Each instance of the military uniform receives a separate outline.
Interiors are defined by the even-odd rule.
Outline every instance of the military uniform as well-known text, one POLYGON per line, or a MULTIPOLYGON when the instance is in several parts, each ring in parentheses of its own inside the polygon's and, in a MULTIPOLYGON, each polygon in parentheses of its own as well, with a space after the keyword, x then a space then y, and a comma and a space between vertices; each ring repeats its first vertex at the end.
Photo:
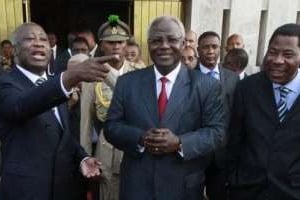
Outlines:
MULTIPOLYGON (((110 71, 107 77, 103 82, 91 83, 87 83, 82 85, 86 93, 82 93, 82 101, 85 101, 81 111, 85 110, 82 114, 81 127, 81 144, 86 148, 87 152, 91 152, 91 141, 90 134, 92 127, 93 120, 92 117, 94 116, 101 122, 105 122, 107 111, 109 107, 115 85, 118 77, 123 74, 143 67, 128 61, 124 59, 122 67, 118 70, 109 65, 110 71)), ((102 165, 101 167, 103 179, 100 182, 100 200, 118 200, 119 186, 119 175, 120 163, 124 152, 119 151, 106 141, 101 130, 97 145, 95 155, 96 158, 101 161, 102 165)), ((99 41, 125 41, 129 39, 129 28, 125 23, 120 20, 115 20, 113 23, 108 21, 99 27, 98 34, 99 41)))

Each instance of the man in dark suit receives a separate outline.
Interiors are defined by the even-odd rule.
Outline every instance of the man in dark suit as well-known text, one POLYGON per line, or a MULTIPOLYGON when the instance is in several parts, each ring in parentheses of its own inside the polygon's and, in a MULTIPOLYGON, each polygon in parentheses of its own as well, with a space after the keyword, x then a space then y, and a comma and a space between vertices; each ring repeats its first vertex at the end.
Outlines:
POLYGON ((239 75, 240 80, 241 80, 247 76, 245 69, 247 67, 248 63, 248 56, 247 52, 243 49, 238 48, 234 48, 234 49, 229 50, 224 58, 223 67, 233 71, 238 75, 239 75))
MULTIPOLYGON (((220 38, 218 34, 212 31, 208 31, 201 34, 198 39, 198 47, 199 63, 196 69, 201 71, 202 74, 206 74, 220 81, 222 90, 222 96, 226 106, 227 112, 230 112, 232 105, 233 99, 233 95, 235 88, 236 84, 239 80, 238 75, 231 71, 222 67, 218 62, 220 55, 220 38)), ((215 152, 213 160, 208 169, 206 173, 206 189, 207 195, 209 199, 216 200, 223 200, 227 198, 227 191, 226 184, 227 186, 226 174, 225 147, 224 149, 225 142, 222 149, 221 147, 215 152)), ((229 116, 227 120, 229 120, 229 116)))
POLYGON ((50 56, 50 46, 45 32, 39 25, 32 23, 27 23, 18 27, 13 34, 13 41, 15 53, 16 67, 9 73, 2 76, 0 80, 0 133, 2 156, 1 176, 0 189, 0 199, 11 200, 30 200, 34 199, 43 200, 71 200, 76 199, 76 192, 73 188, 77 174, 80 170, 85 177, 93 177, 100 174, 98 161, 88 156, 81 146, 74 142, 69 133, 69 126, 66 108, 62 103, 66 102, 71 92, 71 88, 76 85, 81 81, 99 81, 103 80, 108 72, 107 68, 102 63, 113 58, 105 58, 91 59, 73 67, 61 74, 47 81, 46 71, 50 56))
POLYGON ((47 75, 50 76, 54 76, 55 74, 55 62, 59 56, 63 53, 63 49, 60 48, 57 43, 58 41, 56 34, 53 32, 48 32, 47 35, 49 42, 51 50, 50 60, 49 63, 47 71, 47 75))
POLYGON ((150 26, 148 33, 148 50, 155 65, 123 75, 118 79, 109 111, 105 128, 105 135, 108 141, 116 147, 124 151, 120 172, 120 200, 181 200, 185 199, 194 200, 203 200, 203 192, 204 172, 209 163, 212 152, 216 150, 224 140, 225 114, 220 92, 220 87, 217 81, 204 75, 199 75, 196 71, 188 69, 180 63, 181 53, 183 46, 185 32, 182 23, 174 17, 164 16, 155 19, 150 26))
POLYGON ((259 200, 263 199, 282 200, 293 200, 300 199, 300 181, 299 177, 300 167, 300 101, 299 97, 300 89, 300 75, 299 71, 300 59, 300 26, 295 24, 286 24, 276 29, 270 38, 268 49, 264 61, 264 71, 248 77, 240 82, 237 87, 234 101, 235 108, 233 111, 229 129, 229 134, 228 149, 230 157, 231 187, 231 200, 259 200))

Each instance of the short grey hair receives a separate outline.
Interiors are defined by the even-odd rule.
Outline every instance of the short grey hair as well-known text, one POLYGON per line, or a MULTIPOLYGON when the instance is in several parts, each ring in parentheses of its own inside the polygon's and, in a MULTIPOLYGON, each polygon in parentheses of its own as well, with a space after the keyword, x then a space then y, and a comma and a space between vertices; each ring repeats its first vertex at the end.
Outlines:
POLYGON ((20 25, 15 29, 10 38, 11 42, 12 42, 13 46, 15 46, 20 42, 18 37, 19 37, 20 32, 24 27, 29 26, 38 26, 42 28, 41 26, 33 22, 27 22, 29 23, 24 23, 20 25))
POLYGON ((156 18, 151 22, 151 23, 148 29, 148 39, 150 35, 150 34, 152 31, 153 26, 161 22, 162 21, 172 21, 174 22, 178 25, 180 33, 181 33, 181 38, 184 39, 185 37, 185 29, 183 24, 178 18, 171 16, 161 16, 156 18))

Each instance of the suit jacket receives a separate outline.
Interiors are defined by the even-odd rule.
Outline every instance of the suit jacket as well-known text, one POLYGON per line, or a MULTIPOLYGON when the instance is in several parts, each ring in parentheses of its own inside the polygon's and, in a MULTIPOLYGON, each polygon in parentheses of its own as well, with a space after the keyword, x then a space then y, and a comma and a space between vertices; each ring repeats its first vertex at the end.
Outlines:
POLYGON ((56 75, 66 70, 67 68, 68 60, 69 60, 71 56, 68 50, 66 50, 64 51, 58 55, 57 56, 54 63, 54 74, 56 75))
POLYGON ((109 111, 108 110, 107 122, 105 126, 105 137, 110 143, 124 152, 120 173, 121 182, 120 187, 120 196, 122 200, 154 199, 159 200, 166 200, 203 199, 203 190, 204 172, 210 160, 211 153, 217 149, 222 142, 224 137, 225 119, 225 113, 222 102, 219 84, 214 80, 204 75, 200 75, 195 71, 188 70, 185 66, 182 66, 173 87, 163 119, 159 123, 158 114, 158 108, 154 68, 151 66, 144 69, 128 73, 118 79, 109 111), (179 136, 182 144, 183 158, 177 153, 172 153, 160 156, 154 156, 146 151, 142 153, 139 151, 138 144, 140 138, 145 132, 151 128, 158 128, 160 127, 169 128, 173 133, 179 136))
POLYGON ((1 77, 0 82, 0 137, 2 145, 2 158, 0 192, 0 199, 11 200, 27 199, 50 200, 56 200, 77 199, 73 188, 78 171, 80 161, 87 155, 82 148, 71 139, 69 132, 67 109, 62 103, 67 100, 60 86, 60 76, 57 76, 37 87, 21 72, 15 67, 12 72, 1 77), (57 105, 59 112, 63 127, 58 123, 51 109, 57 105))
MULTIPOLYGON (((218 66, 220 74, 220 82, 222 89, 222 95, 227 106, 227 109, 231 110, 232 105, 233 101, 233 96, 237 82, 239 81, 239 76, 234 73, 234 72, 223 67, 222 67, 220 63, 218 66)), ((201 71, 199 67, 194 68, 201 71)))
POLYGON ((300 98, 298 97, 282 123, 279 122, 272 84, 263 71, 254 75, 247 77, 240 82, 237 87, 235 97, 235 108, 233 111, 229 128, 229 134, 228 149, 230 161, 231 182, 233 199, 259 199, 266 198, 274 200, 289 200, 300 199, 300 128, 299 124, 300 114, 300 98))

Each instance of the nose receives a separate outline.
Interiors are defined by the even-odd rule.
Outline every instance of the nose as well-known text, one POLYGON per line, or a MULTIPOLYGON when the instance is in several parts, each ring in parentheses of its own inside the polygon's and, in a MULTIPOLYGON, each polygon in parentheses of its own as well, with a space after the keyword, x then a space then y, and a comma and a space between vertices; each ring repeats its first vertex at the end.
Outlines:
POLYGON ((278 64, 283 64, 285 59, 284 60, 284 56, 281 54, 277 54, 279 55, 274 56, 273 61, 273 63, 278 64))
POLYGON ((163 39, 161 45, 162 48, 169 48, 170 47, 169 42, 167 39, 163 39))

